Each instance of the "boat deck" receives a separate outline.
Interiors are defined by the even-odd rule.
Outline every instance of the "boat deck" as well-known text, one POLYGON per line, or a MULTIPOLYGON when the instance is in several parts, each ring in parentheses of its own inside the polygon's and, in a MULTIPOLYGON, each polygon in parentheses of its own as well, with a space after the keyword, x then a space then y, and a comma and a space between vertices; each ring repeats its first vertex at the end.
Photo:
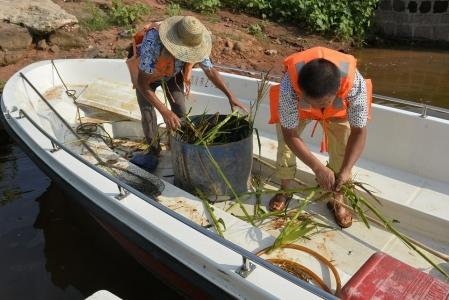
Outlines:
MULTIPOLYGON (((171 216, 156 206, 133 194, 117 201, 117 184, 75 159, 66 151, 54 151, 50 141, 25 118, 20 118, 17 111, 13 116, 28 144, 38 148, 40 157, 55 164, 62 176, 67 176, 76 184, 101 208, 120 219, 142 237, 157 242, 159 247, 181 261, 198 274, 207 273, 211 281, 215 280, 230 291, 239 290, 236 286, 227 287, 230 283, 245 285, 242 290, 250 289, 251 295, 278 296, 292 295, 305 290, 264 268, 258 268, 244 280, 234 273, 241 264, 241 255, 171 216), (274 277, 277 281, 284 284, 272 284, 274 277)), ((366 151, 367 155, 360 159, 353 173, 358 180, 369 184, 376 190, 383 204, 381 209, 384 214, 400 221, 398 225, 402 232, 447 257, 449 253, 449 182, 445 168, 448 162, 433 159, 423 168, 416 164, 411 153, 401 160, 402 151, 393 152, 386 148, 382 162, 374 154, 383 152, 381 148, 371 146, 387 135, 391 139, 388 129, 380 128, 366 151), (439 163, 444 167, 434 168, 439 163), (403 167, 409 162, 410 168, 403 167)), ((143 136, 133 90, 125 83, 128 78, 123 62, 100 60, 101 68, 80 60, 77 65, 87 77, 79 79, 71 66, 61 71, 76 83, 68 86, 77 90, 78 101, 92 107, 81 106, 79 111, 57 81, 43 81, 39 88, 57 111, 75 128, 78 124, 78 111, 85 121, 100 123, 113 138, 137 140, 130 148, 141 150, 137 145, 143 136), (101 69, 103 76, 114 78, 117 66, 124 69, 117 73, 118 81, 99 79, 95 72, 101 69), (119 105, 111 110, 107 103, 119 105)), ((443 278, 441 274, 394 236, 375 224, 368 230, 360 220, 354 220, 353 226, 347 229, 331 229, 314 234, 310 240, 301 240, 297 242, 314 250, 333 262, 339 272, 343 285, 360 268, 374 252, 383 251, 412 266, 439 278, 443 278)), ((256 227, 235 216, 243 214, 236 205, 227 212, 233 201, 221 201, 214 204, 216 215, 226 223, 225 238, 253 253, 272 245, 282 226, 282 220, 276 219, 256 227)), ((155 173, 164 182, 165 188, 156 201, 202 226, 210 228, 211 222, 201 200, 173 185, 170 151, 165 151, 161 154, 159 167, 155 173)), ((27 90, 19 92, 21 98, 13 103, 25 111, 56 139, 91 162, 96 163, 47 107, 27 90)), ((223 106, 227 101, 204 80, 204 75, 195 70, 192 80, 192 94, 188 103, 197 107, 191 114, 200 113, 205 106, 210 111, 224 111, 223 106)), ((272 175, 273 171, 268 165, 275 163, 277 144, 272 126, 267 125, 268 105, 261 106, 260 117, 255 124, 261 135, 263 166, 263 175, 272 175)), ((335 284, 328 270, 310 256, 287 250, 278 250, 271 255, 278 257, 288 258, 308 266, 335 289, 335 284)), ((125 143, 118 149, 110 149, 102 142, 92 140, 104 160, 119 161, 121 166, 136 168, 126 160, 132 152, 127 152, 125 143)), ((227 74, 225 82, 237 90, 239 99, 248 104, 256 81, 227 74)), ((332 216, 323 203, 314 203, 308 207, 308 212, 319 221, 336 227, 332 216)), ((315 184, 312 172, 298 160, 297 178, 309 185, 315 184)), ((46 65, 30 78, 35 81, 47 77, 40 75, 48 70, 53 73, 50 65, 46 65)), ((431 254, 427 254, 439 265, 449 271, 448 262, 431 254)), ((436 147, 427 155, 441 158, 446 157, 437 151, 445 151, 446 147, 436 147)), ((382 108, 374 113, 385 112, 385 120, 391 121, 395 112, 382 108)), ((319 153, 315 143, 309 143, 311 149, 324 163, 327 158, 319 153)), ((272 181, 266 183, 266 188, 276 189, 278 181, 274 176, 272 181)), ((245 199, 248 211, 253 211, 255 199, 245 199)), ((417 135, 429 125, 420 119, 420 127, 416 130, 417 135)), ((292 208, 302 200, 297 194, 291 204, 292 208)), ((263 195, 262 201, 265 208, 271 195, 263 195)), ((433 126, 443 128, 448 125, 438 120, 433 126)), ((421 135, 424 146, 429 137, 421 135)), ((396 132, 406 126, 389 129, 396 132)), ((400 112, 400 117, 405 119, 408 115, 400 112)), ((4 94, 11 98, 12 90, 4 94)), ((17 87, 22 86, 17 78, 17 87)))
MULTIPOLYGON (((353 172, 357 180, 368 183, 377 191, 377 195, 383 202, 381 209, 385 215, 400 221, 398 225, 402 232, 444 255, 449 255, 449 236, 446 229, 449 224, 449 214, 445 214, 449 203, 449 185, 438 181, 421 177, 361 158, 353 172)), ((308 211, 319 221, 335 227, 335 230, 328 230, 317 233, 309 240, 302 240, 297 242, 316 251, 334 263, 339 271, 343 284, 358 270, 371 255, 378 251, 383 251, 402 261, 439 278, 443 278, 441 274, 435 270, 422 258, 406 246, 396 237, 379 226, 373 225, 369 230, 360 220, 354 219, 353 225, 349 229, 340 230, 323 203, 315 203, 308 207, 308 211)), ((233 215, 244 215, 239 207, 235 206, 229 211, 232 201, 221 201, 214 204, 217 217, 223 219, 226 225, 225 238, 250 251, 255 252, 272 245, 282 226, 279 225, 279 220, 269 220, 255 227, 233 215)), ((157 198, 159 202, 202 226, 206 226, 212 222, 201 200, 173 185, 174 178, 171 163, 170 151, 165 147, 160 156, 160 162, 154 174, 164 180, 166 190, 157 198)), ((111 134, 124 135, 113 129, 114 125, 120 123, 120 116, 114 113, 122 113, 120 109, 112 109, 113 113, 105 113, 99 106, 84 108, 84 119, 105 124, 106 129, 111 124, 111 134)), ((288 257, 309 267, 323 277, 328 284, 332 281, 330 272, 308 255, 301 254, 286 250, 279 250, 272 254, 276 257, 288 257)), ((267 164, 275 165, 277 142, 273 135, 261 133, 262 158, 267 164)), ((297 178, 310 186, 315 184, 312 171, 298 160, 297 178)), ((136 120, 137 112, 129 115, 135 120, 127 123, 126 130, 136 126, 132 131, 139 135, 140 122, 136 120)), ((325 162, 327 157, 321 154, 316 146, 310 146, 315 155, 325 162)), ((427 254, 436 262, 444 267, 449 268, 447 262, 435 256, 427 254)), ((246 199, 247 210, 253 212, 255 198, 246 199)), ((262 168, 266 177, 272 177, 274 171, 264 164, 262 168)), ((277 182, 275 175, 270 183, 265 184, 267 188, 277 189, 277 182)), ((262 205, 266 208, 271 195, 263 195, 262 205)), ((102 97, 108 101, 115 96, 110 94, 102 97)), ((158 123, 163 123, 162 117, 158 114, 158 123)), ((297 206, 299 202, 292 201, 291 207, 297 206)), ((96 94, 90 94, 89 98, 94 98, 96 94)), ((335 289, 335 281, 331 284, 335 289)), ((101 90, 97 85, 95 90, 101 90)), ((295 196, 299 201, 301 196, 295 196)), ((258 165, 256 159, 253 164, 258 165)), ((132 139, 137 136, 128 136, 132 139)), ((257 145, 256 138, 253 143, 257 145)), ((122 202, 127 203, 125 198, 122 202)))
MULTIPOLYGON (((300 240, 298 244, 308 247, 316 251, 334 263, 341 275, 343 284, 356 272, 371 255, 378 251, 383 251, 402 261, 439 278, 444 278, 425 261, 405 245, 396 237, 379 226, 373 225, 369 230, 360 220, 354 219, 354 223, 350 228, 341 230, 335 222, 331 213, 326 207, 325 202, 315 203, 308 207, 307 211, 312 214, 317 221, 333 226, 335 230, 327 230, 314 234, 310 240, 300 240)), ((222 217, 226 224, 226 230, 224 234, 226 238, 254 252, 272 244, 282 228, 282 222, 279 218, 271 219, 259 225, 257 231, 249 224, 233 216, 234 215, 244 216, 241 210, 236 204, 230 211, 226 210, 233 205, 234 201, 221 201, 215 204, 217 217, 222 217), (247 233, 253 231, 252 235, 247 233)), ((200 200, 193 197, 176 197, 175 201, 169 196, 172 186, 166 186, 166 190, 160 198, 163 204, 189 218, 199 220, 203 226, 205 220, 198 215, 207 216, 200 200)), ((413 230, 408 230, 402 223, 400 227, 402 232, 432 248, 444 254, 449 255, 449 244, 444 241, 439 240, 437 235, 432 237, 421 234, 413 230)), ((160 165, 154 174, 163 178, 167 181, 173 183, 171 164, 170 151, 162 151, 160 158, 160 165)), ((304 259, 288 250, 282 250, 275 253, 273 257, 291 257, 307 265, 310 258, 304 259)), ((255 197, 245 200, 246 211, 252 212, 254 208, 255 197)), ((267 208, 269 200, 272 195, 263 195, 262 200, 262 207, 267 208)), ((280 186, 275 181, 264 185, 269 189, 276 189, 280 186)), ((274 170, 261 165, 265 176, 270 176, 274 170)), ((446 264, 443 260, 429 254, 431 258, 441 265, 446 264)), ((293 200, 290 207, 295 207, 300 203, 293 200)), ((394 211, 391 216, 402 221, 394 211)), ((297 195, 293 198, 301 202, 301 197, 297 195)), ((263 142, 263 147, 270 147, 270 145, 263 142)), ((256 159, 254 169, 258 169, 256 159)), ((330 273, 325 274, 329 281, 330 273)), ((405 214, 399 210, 394 210, 400 213, 405 214)), ((312 269, 319 267, 315 265, 312 269)), ((264 141, 272 143, 274 141, 264 141)))

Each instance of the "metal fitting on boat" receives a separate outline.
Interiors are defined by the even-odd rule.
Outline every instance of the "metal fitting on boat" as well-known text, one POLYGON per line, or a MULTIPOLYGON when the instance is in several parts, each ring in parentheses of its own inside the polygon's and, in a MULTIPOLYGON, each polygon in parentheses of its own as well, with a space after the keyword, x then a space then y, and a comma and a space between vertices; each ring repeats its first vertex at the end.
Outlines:
POLYGON ((256 267, 257 266, 250 262, 250 260, 243 256, 242 255, 243 262, 242 266, 235 272, 244 278, 248 277, 256 267))

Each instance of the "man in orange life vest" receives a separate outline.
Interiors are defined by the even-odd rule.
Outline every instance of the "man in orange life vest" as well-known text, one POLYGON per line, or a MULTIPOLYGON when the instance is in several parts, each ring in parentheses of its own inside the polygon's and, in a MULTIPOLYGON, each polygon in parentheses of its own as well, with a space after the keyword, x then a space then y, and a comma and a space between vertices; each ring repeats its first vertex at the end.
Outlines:
POLYGON ((190 80, 193 64, 198 63, 212 83, 227 96, 232 109, 239 107, 246 111, 244 107, 226 86, 218 72, 213 66, 209 58, 212 46, 210 33, 199 20, 191 16, 174 16, 166 19, 159 24, 148 24, 144 30, 134 36, 134 56, 127 62, 130 69, 131 77, 135 87, 138 101, 142 116, 142 124, 147 143, 150 145, 150 152, 146 155, 145 160, 139 157, 131 161, 140 165, 144 164, 150 173, 157 165, 157 155, 160 151, 159 141, 157 137, 157 122, 155 108, 160 112, 166 124, 168 129, 174 130, 180 127, 180 118, 186 113, 184 87, 188 95, 190 88, 190 80), (170 104, 171 110, 158 100, 154 90, 161 84, 170 104), (133 57, 137 62, 132 68, 133 57), (166 81, 166 86, 161 82, 166 81))
MULTIPOLYGON (((351 169, 359 158, 364 148, 367 132, 366 127, 370 112, 371 100, 371 81, 363 78, 356 68, 356 61, 353 56, 322 47, 316 47, 289 56, 284 61, 286 71, 279 85, 273 86, 270 90, 270 102, 271 118, 270 123, 276 124, 279 144, 277 158, 278 173, 281 179, 281 189, 286 190, 290 188, 291 179, 295 177, 296 165, 296 156, 314 172, 318 184, 324 189, 334 191, 334 196, 327 205, 334 213, 336 221, 343 229, 352 225, 352 214, 340 204, 343 202, 343 195, 339 193, 341 186, 351 178, 351 169), (315 126, 320 123, 323 129, 323 139, 321 145, 321 152, 329 152, 329 166, 325 165, 314 156, 300 137, 303 130, 310 120, 316 120, 315 126)), ((271 210, 283 210, 290 197, 288 194, 278 193, 270 201, 269 206, 271 210)))

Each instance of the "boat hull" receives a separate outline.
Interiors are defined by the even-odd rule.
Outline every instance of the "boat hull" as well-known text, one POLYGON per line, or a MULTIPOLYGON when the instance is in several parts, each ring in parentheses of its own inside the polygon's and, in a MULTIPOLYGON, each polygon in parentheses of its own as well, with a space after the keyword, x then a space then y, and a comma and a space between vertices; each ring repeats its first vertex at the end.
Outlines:
POLYGON ((84 208, 102 228, 124 249, 145 268, 170 287, 176 290, 181 294, 189 298, 198 299, 236 299, 211 282, 201 276, 161 249, 156 245, 138 234, 114 216, 106 212, 74 187, 37 156, 35 152, 21 139, 9 125, 2 116, 0 123, 9 135, 22 149, 40 169, 44 172, 75 201, 84 208))

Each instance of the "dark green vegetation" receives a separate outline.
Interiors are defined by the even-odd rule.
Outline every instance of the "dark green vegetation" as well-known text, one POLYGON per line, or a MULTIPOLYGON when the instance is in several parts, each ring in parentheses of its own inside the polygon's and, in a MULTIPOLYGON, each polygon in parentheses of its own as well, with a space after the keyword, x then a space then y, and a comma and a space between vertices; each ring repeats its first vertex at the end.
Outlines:
POLYGON ((113 0, 111 8, 105 11, 99 8, 92 2, 87 2, 86 7, 89 12, 91 17, 80 21, 80 22, 88 31, 100 31, 108 28, 114 25, 129 29, 133 27, 138 22, 142 20, 144 16, 148 15, 150 12, 150 8, 146 5, 140 3, 132 5, 127 5, 122 2, 122 0, 113 0))
POLYGON ((357 43, 362 42, 371 23, 371 17, 373 16, 378 0, 353 1, 343 0, 328 1, 312 0, 251 0, 243 1, 221 0, 176 0, 176 2, 200 12, 205 13, 211 13, 222 7, 236 11, 243 12, 263 18, 267 18, 279 22, 289 22, 297 24, 304 24, 311 30, 322 33, 328 33, 345 40, 352 40, 357 43))

